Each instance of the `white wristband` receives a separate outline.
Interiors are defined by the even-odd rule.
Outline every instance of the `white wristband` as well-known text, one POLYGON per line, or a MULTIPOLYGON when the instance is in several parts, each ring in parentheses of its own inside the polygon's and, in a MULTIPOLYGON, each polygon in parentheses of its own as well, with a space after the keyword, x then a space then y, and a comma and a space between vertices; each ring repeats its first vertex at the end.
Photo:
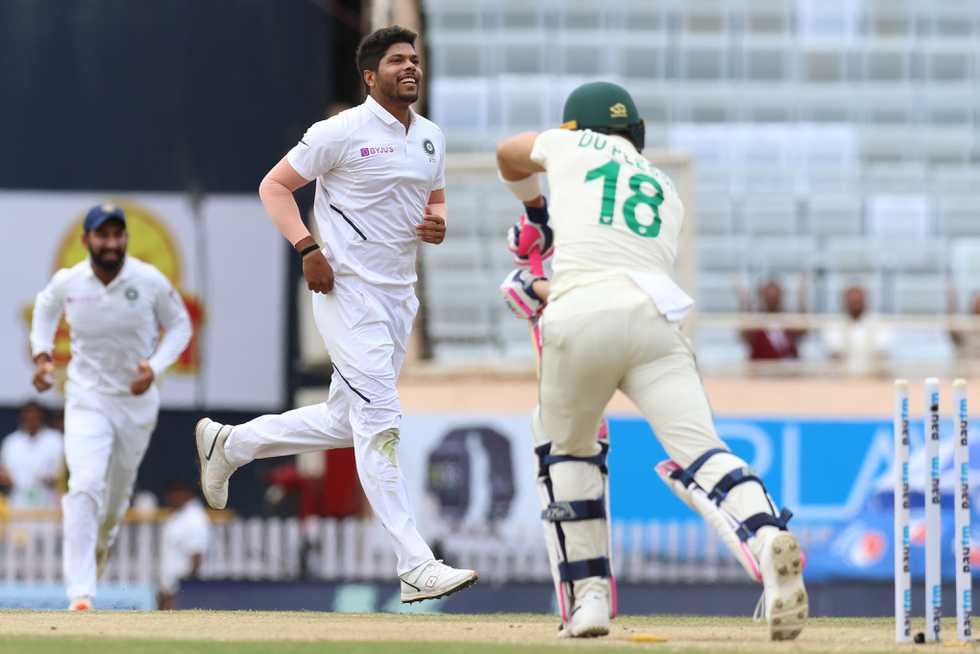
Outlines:
POLYGON ((512 181, 504 179, 498 170, 498 177, 510 191, 514 196, 522 202, 528 202, 541 196, 538 174, 533 174, 523 179, 512 181))

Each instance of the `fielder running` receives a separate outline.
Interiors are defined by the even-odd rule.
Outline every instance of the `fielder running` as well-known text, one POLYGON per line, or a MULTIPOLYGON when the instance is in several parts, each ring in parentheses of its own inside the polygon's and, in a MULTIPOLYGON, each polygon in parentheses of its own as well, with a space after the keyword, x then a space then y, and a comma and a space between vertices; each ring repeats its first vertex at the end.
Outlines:
POLYGON ((628 92, 609 83, 590 83, 577 88, 565 103, 562 129, 516 135, 498 145, 497 158, 502 180, 525 205, 527 220, 513 242, 524 259, 533 248, 548 249, 553 232, 555 254, 551 283, 520 270, 510 275, 501 289, 517 314, 532 318, 547 300, 542 316, 539 405, 533 419, 543 522, 562 615, 562 636, 581 637, 608 634, 611 611, 605 446, 595 439, 603 409, 617 388, 623 391, 646 417, 670 458, 656 468, 670 488, 713 527, 750 575, 765 585, 761 605, 773 640, 793 639, 802 631, 808 612, 800 548, 786 525, 790 512, 777 512, 760 479, 718 438, 691 348, 677 325, 694 303, 671 279, 685 210, 671 181, 640 154, 644 144, 644 125, 628 92), (547 172, 551 202, 550 213, 538 185, 539 172, 547 172))
POLYGON ((416 34, 398 27, 389 27, 367 36, 358 47, 357 62, 370 97, 361 105, 313 125, 295 147, 269 172, 260 186, 260 196, 272 220, 303 258, 304 276, 311 291, 315 320, 334 365, 327 402, 277 415, 265 415, 238 426, 222 425, 204 417, 196 429, 204 494, 212 508, 225 508, 231 473, 254 459, 353 446, 359 478, 373 510, 392 538, 401 585, 401 601, 407 603, 446 596, 476 582, 475 571, 455 569, 437 561, 419 533, 397 457, 401 411, 396 385, 418 304, 414 291, 418 242, 437 244, 445 237, 444 138, 438 126, 412 111, 422 74, 414 45, 416 34), (316 179, 314 214, 325 245, 317 246, 301 219, 292 192, 316 179))
POLYGON ((71 268, 59 270, 35 300, 30 339, 36 367, 32 383, 41 392, 53 385, 52 352, 60 315, 64 312, 71 331, 71 357, 66 388, 64 451, 69 475, 67 494, 63 498, 63 570, 70 610, 91 610, 97 578, 103 570, 129 502, 138 469, 157 421, 160 397, 153 381, 175 361, 190 341, 193 329, 183 301, 164 275, 151 265, 126 254, 128 240, 124 210, 110 203, 91 208, 84 221, 82 239, 91 256, 71 268))

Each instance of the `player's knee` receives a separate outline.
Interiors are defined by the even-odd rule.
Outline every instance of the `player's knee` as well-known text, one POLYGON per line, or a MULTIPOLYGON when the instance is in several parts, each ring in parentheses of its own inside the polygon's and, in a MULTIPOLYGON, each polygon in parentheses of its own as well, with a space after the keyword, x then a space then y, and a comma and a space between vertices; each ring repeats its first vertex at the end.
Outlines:
POLYGON ((388 428, 359 443, 355 450, 357 455, 360 475, 367 481, 383 488, 392 488, 401 482, 398 469, 398 448, 400 441, 400 430, 396 428, 388 428))
POLYGON ((98 505, 102 505, 106 486, 104 478, 97 475, 80 474, 76 473, 69 477, 67 496, 90 496, 98 505))

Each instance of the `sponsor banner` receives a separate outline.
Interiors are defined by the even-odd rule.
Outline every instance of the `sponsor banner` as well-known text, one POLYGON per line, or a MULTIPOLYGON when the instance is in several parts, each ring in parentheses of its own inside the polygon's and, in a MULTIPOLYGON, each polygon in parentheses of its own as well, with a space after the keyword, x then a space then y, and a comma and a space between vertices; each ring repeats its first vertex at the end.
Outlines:
MULTIPOLYGON (((720 437, 760 475, 778 506, 786 506, 795 514, 790 526, 816 536, 809 541, 808 568, 811 578, 850 577, 884 577, 891 574, 893 448, 890 420, 841 421, 747 418, 719 419, 715 422, 720 437)), ((429 538, 507 538, 539 524, 540 509, 535 487, 537 465, 533 452, 529 416, 469 415, 410 415, 404 419, 399 457, 414 498, 421 498, 420 526, 429 538)), ((645 420, 634 417, 612 417, 609 421, 611 440, 609 459, 612 515, 616 523, 669 525, 701 522, 657 477, 653 466, 667 457, 645 420)), ((952 423, 942 422, 941 487, 943 498, 944 574, 952 575, 962 544, 953 542, 952 496, 960 481, 953 467, 952 423)), ((923 541, 921 511, 926 474, 921 422, 911 424, 912 563, 914 574, 921 574, 923 541)), ((980 441, 972 434, 970 489, 975 494, 980 486, 980 441)), ((657 556, 664 548, 656 542, 644 541, 642 547, 657 556)), ((703 544, 682 547, 697 558, 705 551, 703 544)), ((980 561, 974 548, 974 570, 980 561)), ((638 546, 627 538, 626 548, 638 546)))
MULTIPOLYGON (((269 221, 256 195, 211 195, 194 204, 188 194, 168 193, 113 194, 109 193, 0 192, 0 215, 7 238, 0 240, 0 256, 8 282, 0 286, 0 340, 11 345, 4 376, 0 376, 0 404, 16 404, 31 396, 31 365, 28 336, 34 296, 46 285, 55 271, 83 260, 88 255, 81 241, 81 221, 90 206, 109 201, 121 205, 127 214, 129 253, 156 266, 167 276, 184 299, 194 325, 194 338, 179 360, 159 382, 163 406, 275 409, 285 404, 283 367, 286 302, 283 292, 286 274, 283 241, 269 221)), ((56 356, 62 383, 64 367, 70 355, 67 325, 63 323, 56 341, 56 356)))

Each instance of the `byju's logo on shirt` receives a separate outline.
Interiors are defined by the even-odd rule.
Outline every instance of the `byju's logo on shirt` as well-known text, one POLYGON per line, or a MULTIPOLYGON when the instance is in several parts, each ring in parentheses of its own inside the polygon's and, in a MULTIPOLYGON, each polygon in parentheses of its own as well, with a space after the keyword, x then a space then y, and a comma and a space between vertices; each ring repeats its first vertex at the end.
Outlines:
POLYGON ((360 148, 360 153, 361 157, 366 157, 378 154, 394 153, 394 146, 390 144, 386 144, 375 147, 364 147, 360 148))

